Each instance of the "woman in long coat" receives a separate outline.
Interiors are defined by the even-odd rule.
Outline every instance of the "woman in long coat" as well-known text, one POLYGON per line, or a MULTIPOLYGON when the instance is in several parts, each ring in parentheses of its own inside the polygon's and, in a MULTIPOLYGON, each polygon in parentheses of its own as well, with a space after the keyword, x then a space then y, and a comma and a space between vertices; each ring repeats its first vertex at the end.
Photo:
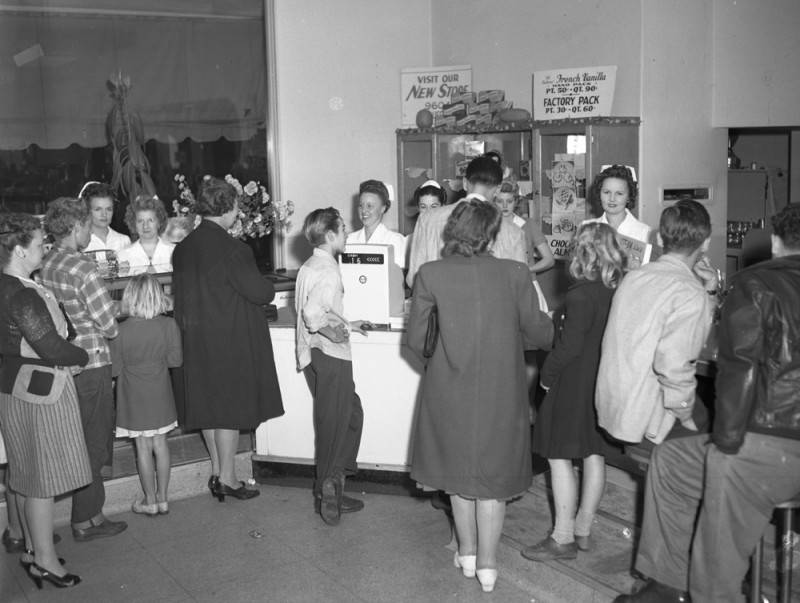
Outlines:
POLYGON ((265 313, 262 307, 274 298, 274 286, 258 272, 251 249, 228 234, 239 213, 236 191, 229 183, 215 179, 204 180, 195 211, 205 219, 176 248, 173 254, 173 285, 175 297, 175 316, 182 333, 184 349, 184 365, 182 373, 183 394, 178 401, 179 423, 188 430, 201 428, 210 454, 213 469, 208 488, 222 501, 227 494, 242 499, 257 496, 258 490, 249 490, 236 478, 234 466, 239 430, 252 430, 264 421, 284 414, 265 313))
POLYGON ((505 501, 525 492, 532 481, 528 400, 523 349, 546 348, 552 343, 553 329, 551 320, 538 310, 538 300, 525 264, 494 258, 486 251, 500 228, 500 213, 493 204, 474 199, 460 203, 449 217, 444 233, 443 259, 422 265, 416 277, 408 330, 408 345, 413 352, 423 358, 429 316, 434 306, 438 312, 439 332, 437 344, 423 376, 420 403, 414 437, 411 477, 424 486, 447 491, 450 495, 459 547, 453 560, 468 578, 477 575, 485 591, 492 591, 496 577, 496 552, 505 513, 505 501))

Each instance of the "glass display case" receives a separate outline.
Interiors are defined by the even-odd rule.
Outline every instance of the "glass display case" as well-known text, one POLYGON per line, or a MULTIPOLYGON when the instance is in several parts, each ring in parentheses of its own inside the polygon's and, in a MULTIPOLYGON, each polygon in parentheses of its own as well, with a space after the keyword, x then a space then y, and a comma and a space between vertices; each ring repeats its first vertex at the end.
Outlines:
MULTIPOLYGON (((428 179, 434 179, 442 185, 448 194, 448 202, 452 202, 462 196, 462 182, 466 166, 472 157, 491 151, 499 153, 503 160, 503 165, 512 171, 515 179, 525 181, 530 180, 532 130, 527 127, 494 130, 468 131, 449 130, 445 132, 410 130, 397 130, 398 156, 398 223, 402 234, 410 234, 413 230, 417 214, 412 204, 414 190, 428 179)), ((527 206, 521 213, 527 214, 527 206)))

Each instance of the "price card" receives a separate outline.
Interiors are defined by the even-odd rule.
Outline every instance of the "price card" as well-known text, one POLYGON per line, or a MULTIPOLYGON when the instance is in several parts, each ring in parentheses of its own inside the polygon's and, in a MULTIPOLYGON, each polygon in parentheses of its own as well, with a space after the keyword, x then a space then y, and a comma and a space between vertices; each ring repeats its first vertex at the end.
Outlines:
POLYGON ((533 116, 535 120, 547 120, 570 119, 603 116, 611 116, 617 66, 600 66, 553 70, 533 72, 533 116))

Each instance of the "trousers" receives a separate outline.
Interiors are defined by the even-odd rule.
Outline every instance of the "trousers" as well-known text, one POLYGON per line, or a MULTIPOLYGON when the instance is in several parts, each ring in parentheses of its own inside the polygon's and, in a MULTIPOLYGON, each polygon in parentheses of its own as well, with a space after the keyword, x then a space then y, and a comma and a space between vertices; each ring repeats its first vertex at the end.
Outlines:
POLYGON ((355 390, 351 361, 339 359, 327 355, 318 349, 311 348, 311 363, 305 370, 305 375, 313 397, 313 417, 315 433, 316 477, 314 488, 315 495, 321 494, 322 483, 326 478, 354 474, 357 468, 356 459, 360 445, 363 425, 363 411, 361 401, 355 390))
POLYGON ((114 415, 114 403, 112 385, 112 373, 110 365, 85 370, 74 377, 83 429, 93 482, 73 492, 72 500, 71 523, 76 524, 84 523, 101 515, 105 499, 105 491, 101 470, 105 463, 110 460, 110 450, 113 443, 114 415))
POLYGON ((708 435, 697 435, 666 441, 655 447, 647 474, 642 532, 635 564, 639 572, 673 588, 689 592, 696 603, 724 603, 742 599, 741 586, 755 547, 769 523, 775 505, 800 493, 800 441, 748 432, 738 453, 731 455, 723 454, 711 443, 708 435))

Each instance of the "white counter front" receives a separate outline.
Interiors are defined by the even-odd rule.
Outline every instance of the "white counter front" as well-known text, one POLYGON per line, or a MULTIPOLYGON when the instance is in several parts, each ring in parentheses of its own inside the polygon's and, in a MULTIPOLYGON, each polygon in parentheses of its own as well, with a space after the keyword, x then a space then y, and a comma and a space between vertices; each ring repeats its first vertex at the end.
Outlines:
MULTIPOLYGON (((357 461, 361 468, 401 471, 407 471, 410 460, 410 439, 422 367, 415 362, 404 343, 405 333, 400 331, 371 331, 367 337, 352 332, 351 339, 355 388, 362 401, 364 413, 363 433, 357 461)), ((296 370, 295 347, 295 331, 293 327, 271 325, 270 332, 285 412, 284 416, 262 423, 256 431, 256 460, 310 464, 314 464, 314 432, 312 414, 313 400, 303 373, 296 370)))

